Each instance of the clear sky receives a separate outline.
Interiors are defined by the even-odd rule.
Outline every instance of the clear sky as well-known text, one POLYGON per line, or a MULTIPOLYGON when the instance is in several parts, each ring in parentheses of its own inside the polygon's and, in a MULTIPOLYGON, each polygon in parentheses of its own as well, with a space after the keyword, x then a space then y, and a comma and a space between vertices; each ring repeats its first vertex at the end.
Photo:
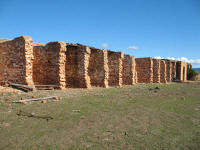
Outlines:
POLYGON ((34 41, 35 42, 46 43, 50 41, 63 41, 71 43, 79 43, 96 47, 110 49, 114 51, 122 51, 125 53, 133 55, 136 57, 156 57, 186 60, 193 63, 194 67, 200 67, 200 0, 0 0, 0 38, 7 38, 12 39, 18 36, 25 35, 32 36, 34 41))

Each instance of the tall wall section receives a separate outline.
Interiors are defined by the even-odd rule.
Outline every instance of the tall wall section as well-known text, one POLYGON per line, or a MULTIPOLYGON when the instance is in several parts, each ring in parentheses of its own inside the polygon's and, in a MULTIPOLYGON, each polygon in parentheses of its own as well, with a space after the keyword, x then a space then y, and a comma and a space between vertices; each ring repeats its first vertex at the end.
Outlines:
POLYGON ((172 80, 172 64, 170 60, 165 60, 167 59, 164 60, 166 64, 166 78, 167 82, 171 82, 172 80))
POLYGON ((176 61, 171 61, 172 65, 172 76, 171 77, 173 82, 176 78, 176 61))
POLYGON ((66 83, 66 87, 73 88, 90 88, 91 86, 90 82, 90 78, 88 74, 89 60, 91 52, 90 48, 86 46, 79 45, 75 45, 69 44, 68 46, 67 44, 66 59, 65 69, 66 83))
POLYGON ((5 40, 0 42, 0 81, 2 82, 9 81, 15 83, 29 85, 33 85, 32 74, 32 65, 33 55, 32 38, 28 36, 24 36, 16 38, 13 40, 5 40))
POLYGON ((152 83, 153 81, 153 62, 152 58, 136 58, 135 61, 136 59, 136 64, 137 78, 137 82, 140 83, 152 83))
POLYGON ((108 65, 108 55, 107 51, 93 48, 90 48, 89 64, 88 69, 88 75, 90 78, 90 82, 91 86, 99 87, 103 87, 107 88, 108 86, 108 72, 109 74, 108 65))
POLYGON ((159 59, 153 59, 153 83, 160 83, 160 74, 161 70, 160 72, 161 66, 161 60, 159 59))
POLYGON ((136 81, 135 76, 135 58, 132 56, 128 55, 124 55, 123 64, 122 63, 123 70, 122 75, 123 85, 131 85, 135 84, 135 79, 136 81))
POLYGON ((176 64, 176 77, 178 80, 185 81, 187 80, 187 63, 185 62, 178 61, 176 64))
POLYGON ((164 60, 160 60, 160 82, 163 83, 167 83, 166 74, 166 62, 164 60))
POLYGON ((108 82, 109 86, 122 86, 123 81, 122 76, 123 68, 122 64, 123 66, 123 62, 124 54, 122 52, 118 52, 108 51, 108 61, 109 75, 108 82))
POLYGON ((66 54, 65 56, 66 48, 66 44, 63 42, 51 42, 46 45, 38 45, 34 44, 33 50, 34 52, 33 71, 33 80, 35 85, 56 85, 60 88, 62 89, 65 88, 65 70, 66 54))

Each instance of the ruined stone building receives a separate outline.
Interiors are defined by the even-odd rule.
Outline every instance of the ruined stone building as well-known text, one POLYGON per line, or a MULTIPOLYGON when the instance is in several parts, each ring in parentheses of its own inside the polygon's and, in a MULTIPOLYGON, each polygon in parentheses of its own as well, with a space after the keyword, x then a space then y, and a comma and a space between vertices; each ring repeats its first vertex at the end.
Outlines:
POLYGON ((46 44, 34 43, 31 37, 27 36, 23 36, 10 40, 0 39, 0 83, 7 82, 7 81, 20 84, 31 85, 56 85, 59 89, 72 88, 108 87, 115 86, 132 85, 136 83, 165 83, 170 82, 176 79, 185 81, 187 78, 187 68, 192 68, 191 64, 179 61, 154 59, 150 57, 148 58, 136 58, 133 56, 124 54, 123 52, 117 52, 104 50, 78 44, 73 44, 62 42, 50 42, 46 44))

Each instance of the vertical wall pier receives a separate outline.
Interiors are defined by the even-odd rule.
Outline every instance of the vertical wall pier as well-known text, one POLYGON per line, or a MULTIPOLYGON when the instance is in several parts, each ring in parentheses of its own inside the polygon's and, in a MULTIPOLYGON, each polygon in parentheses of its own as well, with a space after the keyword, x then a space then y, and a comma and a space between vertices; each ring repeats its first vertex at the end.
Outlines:
POLYGON ((135 58, 132 56, 128 55, 124 55, 123 64, 123 74, 122 72, 123 85, 131 85, 135 84, 135 58))
POLYGON ((165 60, 167 59, 164 60, 166 64, 166 78, 167 82, 171 82, 172 80, 172 65, 170 60, 165 60))
POLYGON ((173 82, 176 78, 176 61, 172 60, 174 61, 171 61, 172 65, 172 78, 171 76, 173 82))
POLYGON ((160 82, 163 83, 167 83, 166 74, 166 64, 164 60, 160 60, 160 82))
POLYGON ((38 85, 56 85, 59 87, 57 88, 64 89, 65 87, 66 80, 65 77, 65 70, 66 54, 65 56, 66 50, 66 44, 63 42, 51 42, 46 45, 41 45, 43 44, 37 45, 35 45, 33 49, 34 53, 33 71, 33 79, 35 84, 38 85))
POLYGON ((32 47, 33 42, 32 38, 28 36, 21 36, 23 37, 18 37, 13 40, 9 40, 1 41, 0 44, 0 81, 3 82, 7 81, 15 83, 29 85, 33 85, 32 74, 33 74, 32 70, 33 50, 33 45, 32 47))
POLYGON ((103 87, 107 88, 108 86, 108 64, 107 51, 93 48, 90 48, 90 55, 89 59, 88 74, 90 78, 90 80, 91 86, 98 87, 103 87))
POLYGON ((122 64, 124 56, 124 53, 120 52, 116 52, 108 51, 108 59, 109 75, 108 82, 109 86, 122 86, 122 81, 123 83, 122 76, 123 68, 122 64))
POLYGON ((160 83, 161 82, 160 80, 160 76, 161 70, 160 72, 161 66, 161 60, 159 59, 153 59, 153 83, 160 83))
POLYGON ((90 78, 88 74, 89 61, 90 55, 91 52, 89 47, 80 45, 75 45, 69 44, 68 46, 67 44, 66 59, 65 71, 66 81, 66 87, 73 88, 90 88, 91 86, 90 82, 90 78))
POLYGON ((140 83, 152 83, 153 81, 153 62, 152 58, 138 58, 134 59, 136 60, 136 66, 137 78, 137 82, 140 83))

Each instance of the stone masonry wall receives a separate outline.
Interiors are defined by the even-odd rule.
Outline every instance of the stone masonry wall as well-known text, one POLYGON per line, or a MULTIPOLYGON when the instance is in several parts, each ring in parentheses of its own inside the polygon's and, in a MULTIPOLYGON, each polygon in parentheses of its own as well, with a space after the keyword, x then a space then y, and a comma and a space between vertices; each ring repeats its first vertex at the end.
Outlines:
POLYGON ((166 64, 166 78, 167 82, 171 82, 172 80, 172 64, 170 60, 164 60, 166 64))
POLYGON ((91 51, 89 59, 88 74, 90 78, 90 80, 91 86, 102 87, 108 87, 108 64, 107 51, 93 48, 90 48, 91 51))
POLYGON ((172 80, 172 81, 176 79, 176 61, 172 61, 172 78, 171 76, 172 80))
POLYGON ((153 59, 153 83, 160 83, 160 73, 161 65, 160 67, 161 63, 160 65, 161 60, 159 59, 153 59))
POLYGON ((34 54, 33 71, 33 80, 35 85, 57 85, 59 88, 64 89, 65 87, 65 70, 66 54, 65 56, 66 48, 66 44, 63 42, 51 42, 46 45, 34 45, 33 52, 34 50, 34 54))
POLYGON ((24 36, 16 38, 13 40, 5 40, 0 42, 0 80, 1 82, 8 81, 15 83, 29 85, 33 85, 32 74, 32 65, 33 55, 32 38, 28 36, 24 36))
POLYGON ((66 87, 75 88, 90 88, 91 86, 90 82, 90 78, 88 74, 88 70, 90 53, 90 48, 86 46, 76 45, 67 45, 66 58, 65 73, 66 71, 66 87))
POLYGON ((179 61, 176 63, 177 68, 176 71, 176 77, 178 80, 185 81, 187 80, 187 63, 179 61))
POLYGON ((164 60, 160 60, 160 82, 163 83, 167 83, 166 74, 166 64, 164 60))
POLYGON ((136 58, 135 61, 136 59, 136 64, 137 78, 137 82, 140 83, 152 83, 153 81, 153 62, 152 58, 136 58))
POLYGON ((124 55, 123 64, 123 70, 122 75, 123 85, 133 85, 135 82, 135 58, 132 56, 128 55, 124 55))
POLYGON ((109 75, 108 82, 109 86, 122 86, 122 70, 123 72, 122 64, 124 56, 125 55, 121 52, 116 52, 108 51, 108 61, 109 75))

